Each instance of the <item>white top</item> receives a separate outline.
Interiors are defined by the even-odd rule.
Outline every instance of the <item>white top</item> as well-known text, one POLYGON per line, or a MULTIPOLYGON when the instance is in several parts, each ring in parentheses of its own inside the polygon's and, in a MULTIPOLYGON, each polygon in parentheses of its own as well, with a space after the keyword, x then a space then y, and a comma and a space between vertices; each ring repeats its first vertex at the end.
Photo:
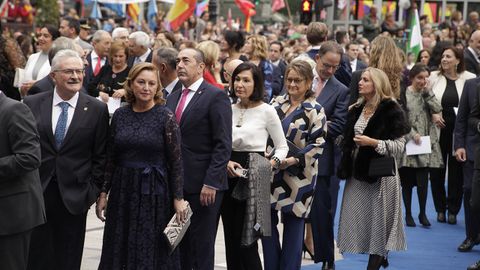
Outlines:
POLYGON ((240 152, 265 152, 269 135, 272 139, 275 147, 275 156, 281 160, 285 159, 288 153, 288 147, 282 127, 281 122, 274 107, 264 103, 256 107, 247 109, 242 109, 236 104, 232 105, 232 150, 240 152), (243 120, 240 127, 238 127, 242 112, 243 114, 243 120))
POLYGON ((177 77, 176 79, 172 81, 169 85, 165 86, 165 90, 166 90, 168 94, 171 94, 175 86, 179 80, 177 77))
MULTIPOLYGON (((31 80, 35 80, 33 78, 33 70, 37 61, 40 58, 41 52, 31 54, 25 66, 25 75, 24 80, 21 82, 23 83, 31 80)), ((51 69, 48 59, 43 64, 39 70, 37 76, 36 80, 39 80, 45 77, 50 73, 51 69)))
POLYGON ((58 105, 59 103, 64 101, 68 103, 69 105, 68 111, 68 115, 66 127, 66 134, 67 132, 73 117, 74 113, 78 100, 79 95, 78 91, 70 100, 63 100, 58 94, 56 88, 55 88, 53 97, 52 110, 52 130, 55 135, 55 131, 59 116, 60 116, 62 110, 60 106, 58 105))

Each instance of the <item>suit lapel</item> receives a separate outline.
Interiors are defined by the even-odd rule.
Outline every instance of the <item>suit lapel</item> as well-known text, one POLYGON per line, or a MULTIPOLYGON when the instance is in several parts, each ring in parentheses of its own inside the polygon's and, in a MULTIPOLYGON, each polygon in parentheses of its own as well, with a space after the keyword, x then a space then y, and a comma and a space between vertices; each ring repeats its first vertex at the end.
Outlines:
POLYGON ((332 76, 327 82, 317 99, 318 100, 320 104, 326 104, 328 100, 332 97, 335 91, 334 88, 335 83, 334 81, 334 77, 332 76))
POLYGON ((53 96, 53 92, 52 90, 49 94, 45 96, 41 102, 40 107, 40 115, 41 119, 40 123, 44 123, 45 129, 46 127, 46 131, 45 133, 47 134, 48 140, 54 149, 56 149, 56 145, 54 137, 54 135, 52 127, 52 110, 53 96))
POLYGON ((182 119, 181 117, 180 125, 182 126, 186 117, 186 116, 191 110, 195 105, 199 99, 201 95, 202 95, 204 90, 205 82, 202 82, 201 86, 199 87, 190 101, 187 106, 184 110, 182 114, 182 119))
POLYGON ((82 121, 88 117, 84 117, 88 113, 88 109, 89 101, 84 97, 82 93, 79 93, 79 96, 72 120, 70 124, 62 144, 62 147, 67 144, 81 124, 82 121))

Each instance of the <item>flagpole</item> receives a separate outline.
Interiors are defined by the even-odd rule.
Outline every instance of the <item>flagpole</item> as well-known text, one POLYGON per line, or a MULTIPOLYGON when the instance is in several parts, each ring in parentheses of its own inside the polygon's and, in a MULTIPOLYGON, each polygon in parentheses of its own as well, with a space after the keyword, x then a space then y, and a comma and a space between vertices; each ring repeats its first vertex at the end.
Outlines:
POLYGON ((290 8, 289 3, 289 1, 287 0, 285 0, 285 2, 288 14, 289 20, 292 21, 292 17, 290 8))

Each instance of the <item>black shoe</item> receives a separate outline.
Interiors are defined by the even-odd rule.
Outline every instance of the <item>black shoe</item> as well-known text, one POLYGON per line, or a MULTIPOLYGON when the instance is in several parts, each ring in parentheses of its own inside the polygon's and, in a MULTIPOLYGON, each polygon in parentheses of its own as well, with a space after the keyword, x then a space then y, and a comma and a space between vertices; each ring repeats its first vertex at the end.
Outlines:
POLYGON ((414 220, 412 216, 410 215, 406 215, 406 226, 411 227, 416 227, 415 221, 414 220))
POLYGON ((474 240, 467 238, 457 247, 458 251, 463 252, 467 252, 471 251, 474 246, 478 244, 479 243, 474 241, 474 240))
POLYGON ((477 261, 476 263, 468 267, 467 270, 480 270, 480 261, 477 261))
POLYGON ((457 222, 456 215, 452 214, 448 214, 448 224, 454 225, 458 223, 457 222))
POLYGON ((438 212, 437 215, 437 221, 441 223, 445 223, 446 221, 445 213, 443 212, 438 212))
POLYGON ((424 214, 420 214, 418 218, 419 218, 420 223, 424 226, 428 227, 431 226, 431 225, 426 215, 424 214))
POLYGON ((323 264, 321 270, 335 270, 335 266, 334 262, 323 262, 323 264))
POLYGON ((311 261, 312 260, 314 259, 314 255, 307 247, 305 243, 303 243, 303 255, 304 259, 306 257, 305 254, 306 253, 308 253, 310 257, 311 261))
POLYGON ((382 262, 382 266, 383 268, 387 268, 389 265, 389 263, 388 258, 384 257, 382 262))

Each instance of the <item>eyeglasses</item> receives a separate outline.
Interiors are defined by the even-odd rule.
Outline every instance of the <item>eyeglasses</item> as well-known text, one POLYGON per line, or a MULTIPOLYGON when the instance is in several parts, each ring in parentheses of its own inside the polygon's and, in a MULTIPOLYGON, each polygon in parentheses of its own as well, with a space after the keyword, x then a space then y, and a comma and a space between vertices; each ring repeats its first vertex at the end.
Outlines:
POLYGON ((324 68, 328 70, 329 69, 333 69, 334 71, 338 69, 341 66, 339 65, 332 65, 325 63, 320 57, 320 61, 324 67, 324 68))
POLYGON ((286 79, 287 85, 292 85, 290 84, 294 83, 294 85, 298 85, 302 82, 306 80, 304 79, 294 79, 288 78, 286 79))
POLYGON ((61 69, 53 71, 56 72, 61 72, 66 75, 71 76, 73 76, 75 74, 79 76, 83 76, 85 71, 84 69, 61 69))

